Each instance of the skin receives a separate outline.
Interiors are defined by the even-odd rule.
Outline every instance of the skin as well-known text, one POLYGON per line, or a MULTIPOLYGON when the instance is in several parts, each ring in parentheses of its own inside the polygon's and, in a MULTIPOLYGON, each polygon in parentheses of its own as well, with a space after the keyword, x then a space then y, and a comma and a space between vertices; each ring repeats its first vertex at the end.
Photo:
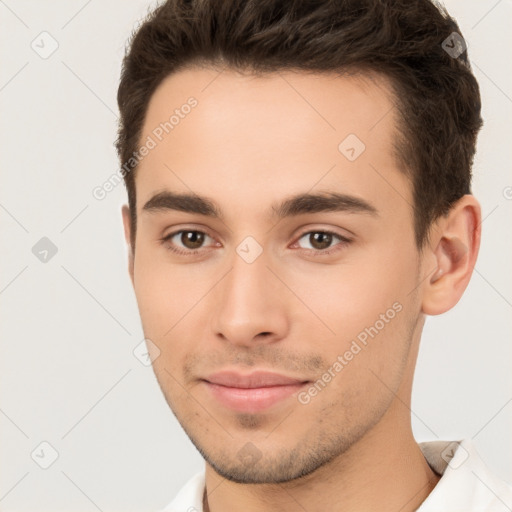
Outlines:
MULTIPOLYGON (((213 512, 246 511, 309 511, 416 510, 440 479, 429 467, 412 435, 410 404, 414 369, 425 315, 438 315, 457 304, 470 279, 480 244, 480 207, 474 196, 466 195, 455 204, 450 213, 433 224, 428 245, 420 253, 414 241, 411 183, 400 170, 392 149, 397 122, 387 79, 379 76, 341 76, 285 72, 256 77, 229 71, 190 67, 166 78, 151 97, 141 141, 192 95, 199 103, 141 162, 136 174, 137 216, 136 248, 129 247, 129 270, 138 303, 144 333, 161 352, 152 364, 160 386, 172 411, 207 463, 205 509, 213 512), (305 405, 294 395, 260 413, 238 413, 216 402, 201 379, 218 370, 268 370, 315 382, 351 345, 352 341, 397 302, 402 308, 328 384, 305 405), (271 216, 271 206, 296 193, 345 193, 370 203, 377 212, 333 211, 301 214, 277 220, 271 216), (162 190, 206 196, 217 205, 224 219, 169 209, 144 211, 145 203, 162 190), (162 244, 161 238, 180 229, 207 232, 198 254, 175 255, 169 247, 190 251, 193 246, 179 235, 162 244), (337 148, 348 134, 356 134, 367 149, 351 163, 337 148), (263 252, 249 264, 235 250, 248 235, 255 239, 263 252), (351 241, 332 238, 325 255, 310 234, 329 229, 351 241)), ((130 243, 130 216, 126 204, 122 210, 126 241, 130 243)))

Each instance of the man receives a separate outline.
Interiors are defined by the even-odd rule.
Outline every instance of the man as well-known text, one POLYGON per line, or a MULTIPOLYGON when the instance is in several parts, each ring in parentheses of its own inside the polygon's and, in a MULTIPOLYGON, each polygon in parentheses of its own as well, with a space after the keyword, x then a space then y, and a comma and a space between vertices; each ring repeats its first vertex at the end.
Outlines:
POLYGON ((121 119, 117 145, 130 203, 122 211, 129 256, 129 268, 156 377, 170 408, 205 460, 205 471, 192 478, 168 507, 167 511, 413 511, 512 510, 512 488, 488 472, 469 440, 416 443, 411 430, 410 400, 414 369, 425 316, 445 313, 459 301, 470 279, 480 244, 481 208, 469 189, 477 135, 481 125, 479 92, 456 21, 428 0, 279 1, 173 1, 160 5, 137 30, 124 61, 118 97, 121 119))

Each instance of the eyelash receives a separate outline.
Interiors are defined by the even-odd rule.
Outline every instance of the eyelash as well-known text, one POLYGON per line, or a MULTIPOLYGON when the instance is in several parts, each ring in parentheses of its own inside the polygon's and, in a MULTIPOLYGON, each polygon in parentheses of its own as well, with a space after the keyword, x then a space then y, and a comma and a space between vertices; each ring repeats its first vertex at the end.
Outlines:
MULTIPOLYGON (((298 241, 306 235, 316 233, 327 234, 339 239, 341 242, 335 245, 330 248, 321 250, 309 249, 301 249, 310 253, 314 256, 325 256, 343 249, 347 245, 352 242, 352 240, 333 231, 327 230, 312 230, 302 233, 294 244, 298 243, 298 241)), ((170 251, 179 255, 192 256, 201 252, 204 248, 188 250, 179 249, 170 245, 169 242, 175 235, 188 232, 199 233, 203 234, 212 238, 209 234, 201 230, 187 229, 181 229, 173 232, 161 238, 160 241, 170 251)))

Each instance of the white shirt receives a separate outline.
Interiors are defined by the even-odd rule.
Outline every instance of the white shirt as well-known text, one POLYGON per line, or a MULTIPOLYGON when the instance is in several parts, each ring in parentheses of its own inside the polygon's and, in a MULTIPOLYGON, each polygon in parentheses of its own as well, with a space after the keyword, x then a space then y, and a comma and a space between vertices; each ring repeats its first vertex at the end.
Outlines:
MULTIPOLYGON (((419 443, 419 447, 432 470, 442 476, 434 489, 418 509, 417 512, 512 512, 512 486, 492 474, 486 466, 474 448, 472 441, 467 439, 460 441, 436 441, 419 443)), ((175 498, 162 512, 203 512, 202 502, 205 485, 205 474, 204 469, 191 478, 180 491, 175 498)))

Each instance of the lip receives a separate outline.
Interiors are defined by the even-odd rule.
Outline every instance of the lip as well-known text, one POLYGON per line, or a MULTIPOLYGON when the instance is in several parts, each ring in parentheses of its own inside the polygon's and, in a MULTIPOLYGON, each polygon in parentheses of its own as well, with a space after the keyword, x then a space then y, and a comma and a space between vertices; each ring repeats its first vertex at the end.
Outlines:
POLYGON ((211 375, 203 380, 210 393, 219 403, 228 408, 239 412, 256 413, 264 410, 288 398, 306 385, 308 381, 270 372, 260 371, 245 375, 232 371, 223 371, 211 375))

